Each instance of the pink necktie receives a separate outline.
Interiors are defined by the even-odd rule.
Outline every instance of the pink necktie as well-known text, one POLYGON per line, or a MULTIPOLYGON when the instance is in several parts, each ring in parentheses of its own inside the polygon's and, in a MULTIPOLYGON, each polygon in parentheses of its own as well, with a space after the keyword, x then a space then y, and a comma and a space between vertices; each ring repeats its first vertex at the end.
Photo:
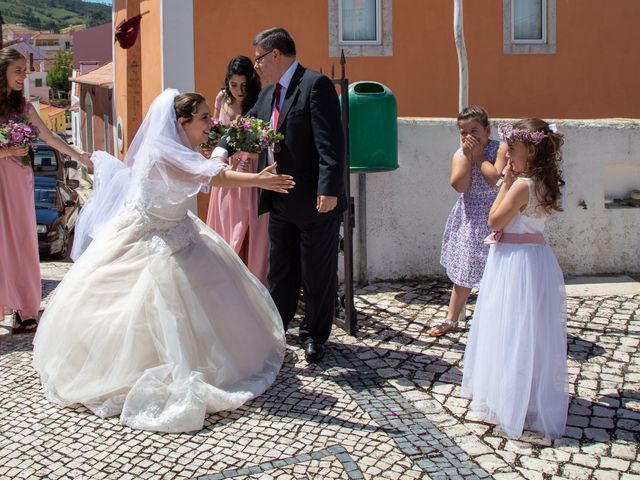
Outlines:
POLYGON ((274 98, 273 122, 273 130, 276 131, 277 129, 280 110, 280 95, 282 87, 281 83, 277 83, 275 87, 274 98))

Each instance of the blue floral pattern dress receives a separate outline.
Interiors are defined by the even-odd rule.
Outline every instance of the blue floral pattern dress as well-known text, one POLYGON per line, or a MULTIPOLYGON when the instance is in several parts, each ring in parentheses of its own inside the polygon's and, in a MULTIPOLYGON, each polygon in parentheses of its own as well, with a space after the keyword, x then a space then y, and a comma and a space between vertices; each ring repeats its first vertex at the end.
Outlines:
MULTIPOLYGON (((471 183, 467 192, 461 193, 448 218, 443 237, 440 263, 446 270, 448 276, 453 283, 468 288, 478 287, 483 273, 489 249, 483 242, 490 230, 487 224, 489 211, 498 193, 498 188, 487 183, 477 165, 473 161, 471 183)), ((483 152, 485 158, 493 164, 496 160, 500 142, 491 139, 483 152)), ((462 154, 461 148, 456 154, 462 154)))

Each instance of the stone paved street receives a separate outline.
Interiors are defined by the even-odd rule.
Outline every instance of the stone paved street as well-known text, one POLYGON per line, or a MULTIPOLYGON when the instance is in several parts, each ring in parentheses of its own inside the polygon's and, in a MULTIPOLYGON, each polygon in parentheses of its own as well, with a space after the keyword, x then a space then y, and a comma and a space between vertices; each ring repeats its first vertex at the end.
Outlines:
MULTIPOLYGON (((625 480, 640 479, 640 294, 581 297, 568 298, 570 413, 565 438, 552 442, 528 431, 520 440, 509 439, 495 426, 470 419, 467 400, 460 397, 462 361, 468 330, 468 321, 447 337, 434 339, 426 335, 430 321, 444 316, 450 285, 440 280, 373 283, 356 291, 360 327, 355 339, 334 328, 327 355, 318 367, 307 365, 298 346, 295 327, 289 334, 286 361, 276 382, 265 394, 236 411, 210 415, 203 431, 185 434, 164 434, 136 431, 120 425, 117 418, 101 420, 82 407, 61 409, 45 401, 31 363, 31 335, 0 335, 0 478, 149 479, 336 479, 419 478, 574 479, 625 480)), ((69 263, 42 262, 45 301, 69 267, 69 263)))

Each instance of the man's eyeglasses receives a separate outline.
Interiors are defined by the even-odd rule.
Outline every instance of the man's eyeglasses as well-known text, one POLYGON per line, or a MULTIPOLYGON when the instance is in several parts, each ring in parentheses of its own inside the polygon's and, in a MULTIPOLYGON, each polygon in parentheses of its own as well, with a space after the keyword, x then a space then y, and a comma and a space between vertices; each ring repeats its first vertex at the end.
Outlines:
POLYGON ((272 49, 254 58, 254 64, 256 64, 261 63, 262 59, 266 56, 273 52, 274 49, 272 49))

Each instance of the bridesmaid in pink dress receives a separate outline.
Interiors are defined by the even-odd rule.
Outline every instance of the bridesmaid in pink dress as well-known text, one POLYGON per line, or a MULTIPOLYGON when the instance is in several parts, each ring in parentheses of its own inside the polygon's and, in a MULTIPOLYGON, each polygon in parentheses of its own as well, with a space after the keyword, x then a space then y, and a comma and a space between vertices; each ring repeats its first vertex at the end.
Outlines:
MULTIPOLYGON (((221 236, 239 256, 248 268, 263 284, 267 285, 268 255, 268 214, 257 216, 258 192, 256 188, 216 188, 212 188, 206 223, 221 236)), ((237 56, 229 62, 225 79, 225 87, 216 97, 213 117, 227 125, 238 116, 246 114, 255 103, 260 91, 260 81, 249 58, 245 56, 237 56)), ((240 152, 229 159, 231 168, 238 171, 257 172, 257 155, 240 152)))
MULTIPOLYGON (((13 330, 15 334, 22 331, 35 331, 41 298, 41 283, 34 200, 34 180, 31 165, 24 166, 20 158, 28 153, 28 147, 24 148, 0 148, 0 311, 3 315, 14 314, 16 325, 13 330)), ((7 48, 0 51, 0 124, 4 124, 10 119, 17 121, 27 120, 39 129, 41 138, 53 147, 62 152, 85 163, 90 164, 89 156, 77 152, 55 135, 50 132, 30 103, 24 99, 22 92, 27 73, 26 59, 15 49, 7 48)))

